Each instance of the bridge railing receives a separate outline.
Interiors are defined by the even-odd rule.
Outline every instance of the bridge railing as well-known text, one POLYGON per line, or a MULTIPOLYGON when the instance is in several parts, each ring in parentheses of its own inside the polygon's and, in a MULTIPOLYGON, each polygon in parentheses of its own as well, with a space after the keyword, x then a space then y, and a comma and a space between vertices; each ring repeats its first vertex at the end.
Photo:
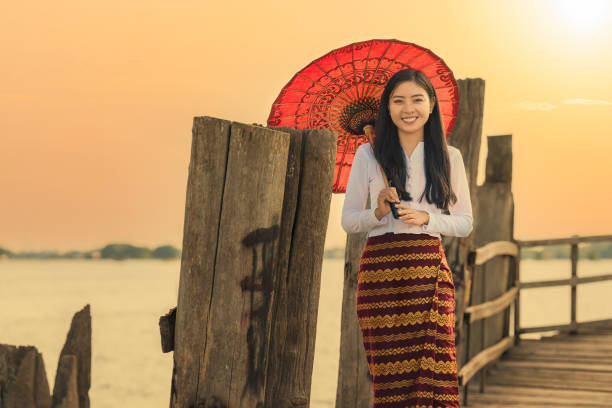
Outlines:
MULTIPOLYGON (((480 304, 467 307, 464 312, 464 328, 466 332, 465 363, 458 374, 459 386, 463 387, 463 405, 467 405, 468 383, 473 376, 493 361, 498 359, 514 343, 513 336, 508 335, 490 347, 484 348, 485 340, 485 330, 481 330, 481 351, 474 356, 470 356, 470 339, 471 325, 476 321, 495 315, 504 311, 514 302, 515 306, 515 313, 518 314, 519 277, 518 271, 519 265, 520 248, 515 242, 505 241, 496 241, 487 244, 471 252, 468 257, 468 268, 470 269, 473 281, 478 277, 482 280, 481 289, 484 292, 486 287, 486 275, 478 276, 484 270, 479 267, 494 258, 500 256, 510 257, 513 261, 511 263, 511 274, 514 285, 497 298, 480 304)), ((480 391, 484 393, 484 376, 481 376, 480 391)), ((482 298, 485 299, 484 293, 482 298)))
MULTIPOLYGON (((464 313, 464 325, 466 332, 465 363, 458 374, 459 384, 463 389, 463 405, 467 404, 467 385, 471 378, 490 363, 496 360, 507 350, 515 344, 520 343, 520 334, 555 330, 566 331, 572 334, 576 334, 578 327, 591 327, 601 324, 612 324, 612 319, 581 322, 576 321, 577 288, 578 284, 598 282, 612 280, 612 273, 604 275, 577 278, 577 271, 579 252, 579 244, 612 241, 612 235, 602 235, 540 240, 518 241, 495 241, 469 252, 467 265, 472 275, 472 280, 481 279, 481 298, 485 300, 486 276, 480 267, 495 257, 507 257, 511 258, 510 267, 510 281, 514 283, 506 292, 494 299, 480 304, 467 307, 464 313), (525 289, 569 285, 571 286, 571 316, 569 324, 542 326, 523 328, 520 322, 520 290, 525 289), (525 282, 520 282, 520 252, 521 248, 567 244, 571 246, 570 258, 571 262, 571 278, 567 279, 525 282), (481 350, 475 356, 470 356, 470 338, 471 324, 477 321, 503 312, 514 303, 514 333, 503 338, 492 346, 484 348, 485 340, 485 330, 481 330, 481 350)), ((484 392, 484 375, 480 375, 480 392, 484 392)))

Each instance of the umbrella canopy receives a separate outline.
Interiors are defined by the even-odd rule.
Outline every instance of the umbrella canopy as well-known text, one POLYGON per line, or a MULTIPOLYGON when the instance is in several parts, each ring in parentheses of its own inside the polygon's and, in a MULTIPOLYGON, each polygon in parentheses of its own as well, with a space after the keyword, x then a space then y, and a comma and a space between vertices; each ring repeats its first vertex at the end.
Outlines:
POLYGON ((368 138, 364 133, 364 126, 375 122, 384 86, 389 78, 398 71, 409 67, 420 70, 428 76, 436 91, 446 135, 448 139, 456 118, 458 106, 458 93, 456 81, 451 71, 442 59, 429 50, 412 43, 392 39, 388 40, 372 40, 354 43, 334 50, 310 63, 293 77, 281 91, 273 105, 267 122, 268 126, 287 126, 300 129, 330 129, 338 133, 337 150, 333 188, 333 193, 344 193, 355 152, 359 145, 368 142, 368 138))

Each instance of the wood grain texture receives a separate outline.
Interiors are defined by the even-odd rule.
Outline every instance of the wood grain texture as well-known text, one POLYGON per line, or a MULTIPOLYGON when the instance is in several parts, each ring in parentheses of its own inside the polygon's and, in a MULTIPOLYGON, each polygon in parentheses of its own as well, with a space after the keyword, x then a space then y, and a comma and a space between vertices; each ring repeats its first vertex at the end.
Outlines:
POLYGON ((458 79, 459 103, 457 117, 452 133, 447 143, 459 149, 463 158, 469 186, 474 220, 474 232, 467 237, 447 237, 443 236, 442 241, 447 260, 452 271, 455 288, 456 310, 456 324, 455 329, 457 349, 457 359, 458 367, 461 367, 465 338, 463 324, 463 310, 469 303, 469 298, 471 279, 466 265, 468 250, 473 247, 473 237, 476 230, 476 223, 480 216, 477 195, 477 183, 478 160, 480 152, 484 106, 485 80, 478 78, 458 79))
POLYGON ((59 362, 54 386, 53 399, 53 408, 79 408, 79 399, 77 379, 78 373, 77 356, 67 354, 62 356, 59 362))
POLYGON ((196 118, 188 186, 183 254, 175 336, 175 368, 171 404, 176 407, 202 406, 263 407, 266 367, 275 274, 278 258, 278 246, 289 142, 289 134, 261 127, 220 121, 210 118, 196 118))
MULTIPOLYGON (((77 378, 78 404, 79 408, 90 408, 89 390, 91 385, 91 353, 92 335, 90 305, 86 305, 83 309, 77 312, 73 317, 69 331, 58 361, 58 367, 56 373, 56 384, 57 382, 57 376, 60 371, 60 365, 64 356, 68 355, 72 355, 76 357, 77 369, 77 378)), ((55 398, 55 387, 53 404, 57 402, 55 398)))
POLYGON ((279 268, 278 296, 273 321, 273 345, 268 375, 270 385, 266 387, 266 407, 306 407, 310 405, 310 394, 314 357, 317 319, 325 237, 328 223, 336 150, 337 135, 331 132, 319 130, 302 130, 301 149, 296 145, 301 141, 299 136, 293 140, 296 144, 290 151, 287 169, 288 181, 285 193, 286 204, 283 211, 281 260, 286 260, 286 267, 279 268), (290 241, 288 236, 292 225, 290 241), (299 186, 296 192, 296 179, 299 186), (295 210, 291 210, 295 202, 295 210))
MULTIPOLYGON (((486 173, 487 177, 483 185, 477 188, 478 216, 475 221, 474 246, 486 252, 487 245, 493 245, 493 249, 501 249, 496 247, 503 244, 490 244, 498 241, 511 242, 513 238, 514 228, 514 202, 512 192, 512 135, 503 135, 501 136, 487 136, 488 154, 486 164, 486 173)), ((477 267, 472 274, 473 280, 471 305, 477 305, 498 298, 508 291, 510 287, 514 285, 514 279, 511 269, 512 263, 509 258, 504 256, 491 259, 485 264, 477 267)), ((489 317, 485 320, 474 322, 470 327, 470 356, 475 355, 482 350, 492 346, 508 335, 510 308, 502 312, 489 317)), ((481 256, 487 258, 486 253, 481 256)))
POLYGON ((51 397, 42 357, 35 347, 29 346, 16 346, 0 344, 0 407, 5 408, 51 408, 51 397))
POLYGON ((470 387, 468 407, 502 407, 519 406, 529 408, 557 406, 562 407, 612 407, 612 323, 591 328, 578 329, 578 333, 574 335, 563 333, 538 340, 523 339, 519 345, 508 350, 489 372, 486 378, 485 393, 479 393, 477 387, 470 387))
POLYGON ((197 397, 197 387, 203 347, 207 339, 207 329, 217 246, 219 223, 227 160, 229 142, 230 122, 208 117, 196 117, 193 122, 191 154, 187 184, 182 253, 175 333, 174 367, 171 388, 171 407, 187 407, 195 405, 197 397))
MULTIPOLYGON (((357 278, 360 260, 367 238, 367 233, 347 234, 345 254, 343 298, 342 307, 340 357, 336 402, 336 408, 368 408, 372 406, 373 400, 373 387, 363 343, 361 330, 358 324, 356 305, 357 278)), ((368 203, 367 208, 371 208, 368 203)))

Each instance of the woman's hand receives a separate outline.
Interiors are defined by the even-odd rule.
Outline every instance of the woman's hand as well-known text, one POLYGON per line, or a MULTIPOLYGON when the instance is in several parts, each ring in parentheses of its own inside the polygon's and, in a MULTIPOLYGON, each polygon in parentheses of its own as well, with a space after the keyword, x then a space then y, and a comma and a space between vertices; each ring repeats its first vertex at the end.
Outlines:
POLYGON ((399 219, 408 224, 418 225, 420 226, 429 222, 429 214, 425 211, 413 209, 403 204, 396 204, 396 208, 398 209, 399 219))
POLYGON ((391 208, 389 202, 399 203, 400 201, 395 187, 390 187, 388 188, 383 188, 379 193, 377 200, 377 207, 375 211, 375 215, 379 220, 390 212, 391 212, 391 208))

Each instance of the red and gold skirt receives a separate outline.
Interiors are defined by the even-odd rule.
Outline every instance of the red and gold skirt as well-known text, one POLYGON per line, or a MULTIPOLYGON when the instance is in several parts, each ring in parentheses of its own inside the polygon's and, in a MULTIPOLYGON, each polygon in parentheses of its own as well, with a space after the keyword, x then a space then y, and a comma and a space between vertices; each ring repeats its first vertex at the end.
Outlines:
POLYGON ((387 233, 383 235, 369 237, 361 257, 358 275, 357 302, 357 315, 373 384, 374 408, 405 407, 416 408, 459 407, 459 400, 454 330, 455 314, 454 285, 449 267, 439 238, 427 234, 399 233, 387 233))

